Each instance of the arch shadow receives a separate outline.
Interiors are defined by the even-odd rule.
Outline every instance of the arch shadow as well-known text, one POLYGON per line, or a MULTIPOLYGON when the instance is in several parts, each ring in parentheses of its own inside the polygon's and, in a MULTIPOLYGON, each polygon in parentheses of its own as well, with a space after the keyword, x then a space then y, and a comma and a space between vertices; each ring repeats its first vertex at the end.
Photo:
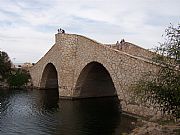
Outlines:
POLYGON ((108 71, 101 63, 95 62, 90 62, 84 67, 80 74, 76 83, 75 90, 78 94, 79 92, 79 98, 99 97, 115 96, 117 96, 117 94, 116 90, 114 86, 114 84, 110 75, 108 71))
POLYGON ((52 63, 48 63, 44 69, 41 80, 40 84, 40 88, 43 89, 58 89, 58 78, 57 71, 55 67, 52 63))

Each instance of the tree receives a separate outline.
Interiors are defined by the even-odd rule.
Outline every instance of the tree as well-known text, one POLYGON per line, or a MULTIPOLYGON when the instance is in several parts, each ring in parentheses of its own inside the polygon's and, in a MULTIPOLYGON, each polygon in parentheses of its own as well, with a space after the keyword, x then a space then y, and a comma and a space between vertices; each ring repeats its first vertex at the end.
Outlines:
POLYGON ((11 62, 9 57, 7 53, 2 51, 0 51, 0 74, 1 80, 4 80, 7 76, 11 69, 11 62))
POLYGON ((169 68, 174 69, 176 68, 178 71, 180 68, 180 24, 176 27, 175 27, 172 25, 168 27, 165 31, 165 42, 162 44, 160 44, 160 47, 155 48, 156 53, 160 55, 157 55, 153 60, 166 66, 169 68))
POLYGON ((30 76, 29 72, 25 70, 21 69, 16 69, 12 70, 10 75, 9 76, 7 80, 10 87, 16 88, 20 88, 24 86, 29 82, 30 76))
POLYGON ((165 31, 165 42, 155 49, 157 54, 153 59, 153 61, 160 64, 159 72, 155 73, 146 73, 144 77, 136 84, 135 89, 135 93, 138 97, 142 99, 141 101, 147 102, 147 101, 154 105, 158 104, 158 108, 165 114, 169 114, 175 117, 176 118, 180 118, 180 24, 176 27, 172 26, 172 25, 168 27, 165 31))
POLYGON ((29 82, 30 76, 29 72, 25 70, 21 69, 11 68, 11 64, 12 65, 9 57, 7 53, 2 51, 0 51, 0 81, 2 81, 6 80, 9 86, 15 88, 19 88, 26 85, 29 82))

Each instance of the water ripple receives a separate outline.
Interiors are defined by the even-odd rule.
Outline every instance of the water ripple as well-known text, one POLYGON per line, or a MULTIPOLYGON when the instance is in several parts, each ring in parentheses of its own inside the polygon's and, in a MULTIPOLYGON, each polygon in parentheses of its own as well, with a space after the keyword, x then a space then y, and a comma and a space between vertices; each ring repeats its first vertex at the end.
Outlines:
POLYGON ((20 135, 18 134, 27 135, 52 135, 50 134, 57 135, 101 135, 99 134, 107 135, 118 134, 118 135, 122 132, 128 132, 133 128, 130 123, 136 120, 128 117, 124 117, 121 113, 120 106, 119 102, 117 98, 109 98, 81 100, 74 101, 64 100, 59 100, 57 91, 43 91, 35 90, 31 91, 23 90, 25 91, 15 90, 9 91, 0 91, 0 135, 20 135), (123 123, 125 120, 125 124, 123 123))

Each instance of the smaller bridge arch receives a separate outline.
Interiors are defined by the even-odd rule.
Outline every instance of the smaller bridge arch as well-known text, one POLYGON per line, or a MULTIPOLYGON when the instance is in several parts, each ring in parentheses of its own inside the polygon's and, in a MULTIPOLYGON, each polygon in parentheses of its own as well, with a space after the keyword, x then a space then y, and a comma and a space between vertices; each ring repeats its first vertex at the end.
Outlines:
POLYGON ((110 75, 108 71, 101 63, 93 61, 93 62, 88 63, 81 71, 76 83, 75 90, 79 95, 80 98, 95 97, 115 96, 117 96, 117 93, 114 84, 110 75))
POLYGON ((45 67, 43 71, 40 84, 40 88, 45 89, 58 89, 58 76, 57 71, 55 67, 52 63, 48 63, 45 67))

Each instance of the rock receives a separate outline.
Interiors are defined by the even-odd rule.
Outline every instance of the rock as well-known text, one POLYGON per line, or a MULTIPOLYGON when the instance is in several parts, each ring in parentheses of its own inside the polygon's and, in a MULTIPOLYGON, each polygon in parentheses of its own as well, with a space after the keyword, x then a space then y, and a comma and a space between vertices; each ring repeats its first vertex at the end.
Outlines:
POLYGON ((143 125, 134 129, 130 135, 173 135, 180 134, 180 126, 175 125, 177 124, 171 125, 165 125, 163 126, 159 124, 154 122, 142 121, 142 123, 144 123, 143 125))

